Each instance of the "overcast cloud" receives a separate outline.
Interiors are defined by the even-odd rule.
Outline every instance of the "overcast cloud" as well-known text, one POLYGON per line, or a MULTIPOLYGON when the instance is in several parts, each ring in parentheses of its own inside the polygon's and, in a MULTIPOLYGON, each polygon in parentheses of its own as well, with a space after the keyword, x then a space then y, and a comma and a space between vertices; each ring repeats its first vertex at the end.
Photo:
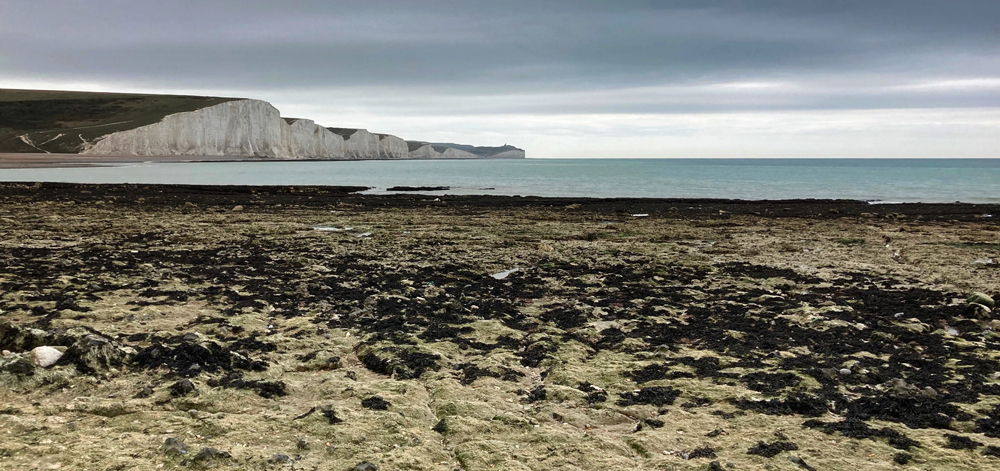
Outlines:
POLYGON ((0 87, 209 94, 258 98, 270 101, 286 115, 312 118, 328 126, 358 126, 411 139, 458 141, 486 145, 510 143, 527 148, 531 157, 1000 157, 1000 2, 993 0, 578 1, 226 1, 0 0, 0 87))

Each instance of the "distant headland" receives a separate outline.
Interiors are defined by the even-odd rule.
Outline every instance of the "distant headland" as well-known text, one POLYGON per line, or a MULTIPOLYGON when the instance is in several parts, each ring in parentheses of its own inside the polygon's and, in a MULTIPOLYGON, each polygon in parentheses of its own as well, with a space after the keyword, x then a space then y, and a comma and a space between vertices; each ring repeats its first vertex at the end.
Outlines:
POLYGON ((310 119, 282 117, 278 109, 266 101, 252 99, 171 95, 133 94, 0 89, 0 153, 79 154, 97 156, 219 156, 270 159, 333 159, 356 160, 395 159, 506 159, 525 158, 525 151, 514 146, 486 147, 458 144, 409 141, 390 134, 372 133, 367 130, 320 126, 310 119))

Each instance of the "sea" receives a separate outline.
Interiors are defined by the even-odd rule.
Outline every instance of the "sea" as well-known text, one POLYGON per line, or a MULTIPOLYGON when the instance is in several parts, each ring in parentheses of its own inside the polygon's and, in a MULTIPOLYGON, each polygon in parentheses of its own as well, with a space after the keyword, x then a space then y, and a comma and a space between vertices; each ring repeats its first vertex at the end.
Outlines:
POLYGON ((107 183, 152 183, 234 185, 332 185, 368 186, 370 194, 384 194, 390 186, 449 187, 447 191, 423 191, 435 195, 457 194, 586 197, 715 198, 751 200, 776 199, 852 199, 878 203, 933 202, 1000 203, 1000 159, 609 159, 437 160, 371 161, 268 161, 176 163, 147 163, 97 167, 26 169, 0 169, 0 181, 107 183))

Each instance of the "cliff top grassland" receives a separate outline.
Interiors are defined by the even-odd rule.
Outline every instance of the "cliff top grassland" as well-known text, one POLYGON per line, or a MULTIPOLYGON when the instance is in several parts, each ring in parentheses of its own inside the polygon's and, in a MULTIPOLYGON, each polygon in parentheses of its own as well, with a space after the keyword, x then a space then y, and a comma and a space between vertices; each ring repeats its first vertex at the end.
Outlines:
POLYGON ((870 205, 860 202, 806 200, 781 202, 559 199, 348 194, 358 188, 31 184, 0 184, 0 349, 10 351, 0 358, 0 470, 296 469, 301 470, 806 470, 986 470, 1000 467, 1000 322, 984 306, 966 302, 971 291, 999 292, 998 239, 997 205, 870 205), (40 345, 63 350, 53 366, 34 366, 29 351, 40 345))
POLYGON ((85 140, 89 142, 107 134, 156 123, 166 116, 174 113, 187 112, 237 99, 233 98, 162 95, 0 89, 0 152, 20 153, 24 152, 77 153, 85 140))

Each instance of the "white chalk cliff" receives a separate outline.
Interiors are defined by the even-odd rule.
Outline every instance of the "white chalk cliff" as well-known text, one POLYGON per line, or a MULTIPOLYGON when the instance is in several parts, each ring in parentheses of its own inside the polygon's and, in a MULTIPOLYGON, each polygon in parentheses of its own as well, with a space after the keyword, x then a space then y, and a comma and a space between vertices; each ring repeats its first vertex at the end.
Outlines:
MULTIPOLYGON (((269 103, 260 100, 245 99, 226 102, 192 111, 168 115, 156 123, 105 135, 84 144, 81 153, 104 155, 169 155, 240 156, 283 159, 416 159, 439 158, 494 158, 494 155, 476 154, 460 149, 425 143, 415 144, 389 134, 376 134, 363 129, 325 128, 308 119, 282 118, 279 111, 269 103)), ((506 158, 516 158, 504 148, 505 152, 495 152, 497 158, 504 153, 506 158)), ((471 149, 502 149, 498 148, 478 148, 462 146, 471 149)))

